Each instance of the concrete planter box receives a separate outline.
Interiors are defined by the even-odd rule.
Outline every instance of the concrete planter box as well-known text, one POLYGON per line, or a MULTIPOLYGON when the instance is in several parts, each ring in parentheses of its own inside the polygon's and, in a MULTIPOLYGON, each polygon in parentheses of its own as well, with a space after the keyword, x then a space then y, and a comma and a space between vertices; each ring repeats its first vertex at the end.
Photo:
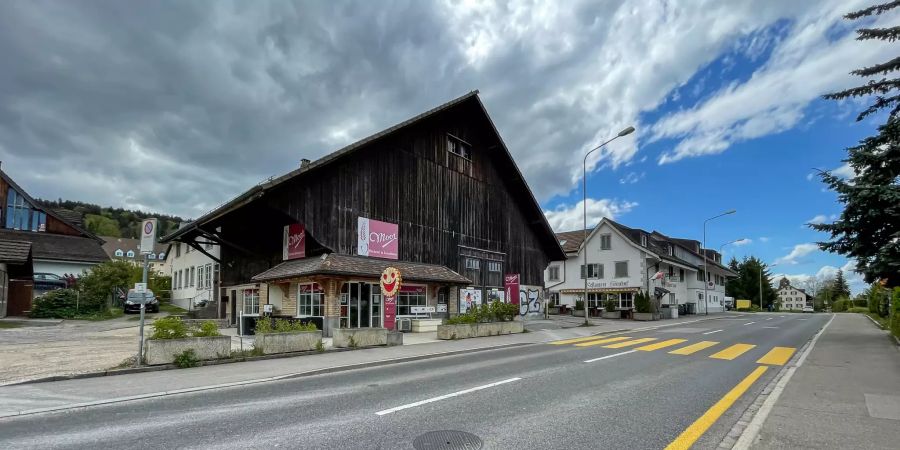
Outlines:
POLYGON ((217 336, 215 337, 201 337, 178 339, 149 339, 145 341, 145 362, 149 365, 169 364, 174 362, 176 356, 189 349, 193 350, 199 360, 210 360, 230 357, 231 351, 231 336, 217 336))
POLYGON ((621 317, 621 311, 604 311, 602 315, 603 319, 620 319, 621 317))
POLYGON ((634 312, 633 315, 633 319, 637 321, 649 321, 658 320, 658 316, 652 313, 644 313, 634 312))
POLYGON ((448 325, 441 325, 437 327, 437 338, 445 340, 471 338, 474 337, 483 337, 508 334, 520 333, 524 333, 524 322, 518 321, 513 321, 509 322, 499 322, 470 324, 448 325))
POLYGON ((558 307, 549 307, 548 310, 549 314, 553 315, 557 315, 560 314, 560 308, 558 307))
POLYGON ((387 338, 388 330, 384 328, 372 328, 342 329, 340 328, 332 330, 333 346, 337 348, 346 348, 350 347, 350 339, 352 336, 356 347, 381 346, 387 345, 387 338))
POLYGON ((573 310, 572 313, 573 316, 578 317, 584 317, 585 315, 585 311, 583 310, 573 310))
POLYGON ((411 331, 415 333, 422 332, 432 332, 436 331, 438 326, 442 324, 442 319, 411 319, 411 331))
POLYGON ((270 354, 307 351, 315 350, 317 344, 322 340, 322 331, 294 331, 296 332, 276 333, 270 333, 256 334, 254 346, 262 350, 263 354, 270 354))

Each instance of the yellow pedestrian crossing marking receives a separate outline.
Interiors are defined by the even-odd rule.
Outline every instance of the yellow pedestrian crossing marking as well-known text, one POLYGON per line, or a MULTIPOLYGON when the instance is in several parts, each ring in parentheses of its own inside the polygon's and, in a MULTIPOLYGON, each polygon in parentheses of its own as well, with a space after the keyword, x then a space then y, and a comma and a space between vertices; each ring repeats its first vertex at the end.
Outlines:
POLYGON ((789 360, 796 350, 795 348, 787 347, 775 347, 756 362, 760 364, 779 365, 784 365, 789 360))
POLYGON ((562 340, 550 342, 550 344, 555 345, 563 345, 592 340, 601 339, 606 337, 601 335, 594 335, 592 336, 582 337, 562 340))
POLYGON ((695 344, 689 345, 669 352, 670 354, 683 355, 690 355, 710 347, 716 346, 719 342, 709 341, 702 341, 695 344))
POLYGON ((672 339, 664 341, 636 348, 635 350, 644 351, 653 351, 672 346, 682 343, 686 341, 686 339, 672 339))
POLYGON ((614 342, 626 340, 632 338, 628 337, 620 336, 621 337, 616 337, 597 340, 578 343, 574 346, 581 347, 585 347, 599 345, 614 342))
POLYGON ((746 352, 756 347, 756 345, 746 344, 738 343, 740 344, 735 344, 721 351, 710 356, 710 358, 720 359, 727 360, 732 360, 736 358, 746 352))
POLYGON ((636 345, 647 342, 656 341, 656 338, 639 338, 634 340, 616 343, 604 346, 604 348, 622 348, 631 346, 636 345))

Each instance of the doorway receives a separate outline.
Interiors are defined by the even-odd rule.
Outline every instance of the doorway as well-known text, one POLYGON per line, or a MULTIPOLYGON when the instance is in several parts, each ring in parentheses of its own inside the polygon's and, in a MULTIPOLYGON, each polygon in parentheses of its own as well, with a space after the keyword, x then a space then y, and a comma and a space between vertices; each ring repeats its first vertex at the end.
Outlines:
POLYGON ((359 328, 380 327, 382 323, 382 309, 380 288, 375 284, 364 282, 348 282, 343 284, 341 295, 341 307, 340 328, 359 328))

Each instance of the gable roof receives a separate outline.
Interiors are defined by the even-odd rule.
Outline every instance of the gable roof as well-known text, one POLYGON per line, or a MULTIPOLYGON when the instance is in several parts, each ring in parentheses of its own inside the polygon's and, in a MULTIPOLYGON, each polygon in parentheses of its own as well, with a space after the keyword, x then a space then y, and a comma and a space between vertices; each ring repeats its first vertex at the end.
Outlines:
POLYGON ((87 237, 39 232, 23 231, 4 229, 0 229, 0 239, 31 243, 32 255, 33 259, 54 260, 97 263, 110 260, 98 241, 92 238, 87 237))
POLYGON ((566 258, 558 241, 541 208, 524 178, 486 109, 478 96, 479 91, 475 90, 362 139, 280 176, 265 180, 186 225, 159 239, 163 243, 167 243, 196 230, 201 226, 229 213, 261 197, 267 192, 288 181, 328 165, 364 147, 429 118, 470 101, 476 103, 500 144, 509 169, 508 178, 516 183, 527 199, 522 206, 527 220, 536 227, 538 238, 544 240, 551 260, 566 258))
POLYGON ((14 264, 19 265, 27 263, 31 255, 31 243, 26 241, 19 241, 0 239, 0 262, 10 264, 14 264))
MULTIPOLYGON (((109 236, 99 236, 103 241, 102 248, 110 258, 116 257, 114 252, 118 249, 120 249, 126 254, 130 250, 135 252, 136 257, 140 255, 140 239, 130 238, 124 238, 109 236)), ((166 251, 166 244, 155 243, 153 253, 157 255, 166 251)))
POLYGON ((567 253, 577 252, 579 249, 584 239, 584 230, 574 230, 571 231, 556 233, 556 236, 562 249, 567 253))
POLYGON ((103 242, 97 236, 80 226, 65 218, 56 211, 45 206, 33 198, 0 168, 0 177, 20 195, 24 197, 32 206, 40 209, 41 211, 76 230, 84 236, 95 240, 99 242, 103 242))
POLYGON ((404 281, 437 282, 455 284, 470 284, 471 280, 444 266, 438 265, 379 259, 360 256, 351 256, 332 253, 325 255, 285 261, 274 267, 252 277, 251 281, 268 281, 314 275, 337 275, 362 276, 378 278, 388 266, 394 267, 401 271, 404 281))

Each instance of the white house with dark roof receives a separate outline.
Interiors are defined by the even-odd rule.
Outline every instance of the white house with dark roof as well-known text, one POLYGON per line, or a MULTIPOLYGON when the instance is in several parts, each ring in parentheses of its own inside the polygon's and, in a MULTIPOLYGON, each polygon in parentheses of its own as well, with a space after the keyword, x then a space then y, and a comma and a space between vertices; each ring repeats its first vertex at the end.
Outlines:
POLYGON ((801 310, 807 306, 813 306, 812 301, 813 299, 802 289, 792 286, 789 280, 785 276, 780 280, 777 292, 778 301, 782 310, 801 310))
MULTIPOLYGON (((111 260, 117 260, 126 261, 139 266, 143 266, 143 256, 141 252, 139 239, 108 236, 99 236, 104 241, 103 248, 111 260)), ((163 275, 171 275, 171 270, 167 262, 166 253, 167 245, 157 243, 148 255, 149 269, 163 275)))
POLYGON ((590 232, 585 246, 582 230, 558 233, 557 237, 567 256, 566 260, 552 261, 545 271, 545 289, 552 300, 559 304, 574 307, 576 301, 584 299, 585 275, 588 281, 587 304, 589 310, 603 307, 606 300, 611 298, 617 301, 619 310, 632 310, 634 294, 647 291, 658 296, 662 308, 683 306, 697 313, 724 311, 725 279, 737 275, 721 264, 721 254, 707 249, 708 278, 703 275, 704 259, 700 243, 695 240, 672 238, 656 231, 651 232, 626 226, 605 218, 590 232), (588 263, 585 269, 583 252, 587 252, 588 263), (704 301, 704 284, 708 301, 704 301))

